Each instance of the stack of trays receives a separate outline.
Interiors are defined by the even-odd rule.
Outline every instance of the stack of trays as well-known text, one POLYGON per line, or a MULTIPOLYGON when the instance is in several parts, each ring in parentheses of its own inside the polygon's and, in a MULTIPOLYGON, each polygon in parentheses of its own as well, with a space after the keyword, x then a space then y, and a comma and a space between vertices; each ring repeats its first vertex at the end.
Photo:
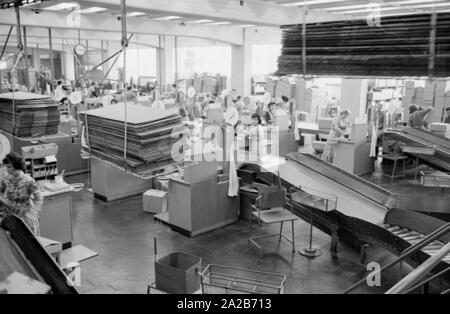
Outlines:
POLYGON ((12 93, 0 94, 0 128, 5 131, 18 137, 38 137, 57 134, 60 121, 59 108, 53 99, 46 96, 23 92, 18 92, 14 94, 14 107, 13 104, 13 97, 12 93), (15 121, 13 124, 13 115, 15 121), (14 109, 15 115, 12 114, 14 109))
POLYGON ((444 137, 448 139, 450 139, 450 124, 440 123, 432 123, 431 126, 431 131, 435 134, 439 136, 444 137))
MULTIPOLYGON (((181 130, 182 126, 182 117, 178 114, 178 110, 159 110, 139 105, 129 104, 127 112, 127 169, 137 174, 143 175, 147 175, 149 172, 159 170, 175 163, 171 156, 172 148, 178 140, 177 136, 172 137, 173 132, 181 130)), ((111 162, 121 167, 124 166, 125 108, 123 103, 106 107, 101 109, 91 110, 87 112, 87 122, 90 146, 92 155, 104 160, 111 162)), ((85 121, 84 113, 82 113, 82 120, 85 121)))

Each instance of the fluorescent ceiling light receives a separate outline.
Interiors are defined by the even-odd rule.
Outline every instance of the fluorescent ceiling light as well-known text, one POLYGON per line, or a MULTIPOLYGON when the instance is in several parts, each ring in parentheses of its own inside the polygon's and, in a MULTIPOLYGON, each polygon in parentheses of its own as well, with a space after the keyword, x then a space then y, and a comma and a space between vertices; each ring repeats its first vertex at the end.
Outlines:
MULTIPOLYGON (((357 9, 363 8, 367 8, 368 5, 373 4, 377 4, 377 3, 383 6, 391 6, 409 4, 413 4, 418 3, 420 4, 426 2, 431 2, 435 1, 436 2, 441 2, 446 0, 406 0, 404 1, 384 2, 377 2, 375 1, 371 3, 354 5, 340 6, 333 7, 327 8, 323 8, 327 11, 339 11, 357 9)), ((341 12, 336 12, 339 13, 341 12)))
POLYGON ((143 12, 130 12, 132 13, 128 13, 127 16, 132 17, 140 16, 145 15, 147 14, 143 12))
POLYGON ((239 25, 239 27, 245 28, 250 27, 254 27, 257 25, 251 24, 247 24, 243 25, 239 25))
POLYGON ((71 3, 62 3, 45 8, 46 10, 57 11, 64 10, 68 10, 73 8, 79 6, 79 4, 73 2, 71 3))
MULTIPOLYGON (((421 14, 430 14, 433 12, 429 11, 409 11, 411 12, 394 13, 386 14, 382 14, 381 18, 385 17, 400 16, 414 15, 421 14)), ((441 13, 446 13, 450 12, 450 10, 444 10, 440 11, 437 12, 441 13)))
POLYGON ((83 9, 79 11, 79 12, 83 14, 86 13, 94 13, 101 12, 107 10, 106 8, 98 7, 90 7, 92 8, 83 9))
POLYGON ((209 23, 208 25, 228 25, 232 23, 230 22, 217 22, 213 23, 209 23))
POLYGON ((206 23, 215 22, 212 20, 204 19, 202 20, 197 20, 187 22, 189 23, 198 23, 196 24, 206 23))
POLYGON ((284 6, 295 6, 314 5, 330 3, 343 2, 346 0, 309 0, 305 1, 301 1, 289 3, 284 3, 280 5, 284 6))
MULTIPOLYGON (((443 7, 450 6, 450 3, 430 3, 432 4, 413 5, 409 6, 395 7, 382 7, 381 6, 380 11, 389 11, 405 9, 408 10, 420 9, 424 8, 443 7)), ((364 13, 373 11, 373 9, 369 8, 365 8, 367 9, 357 10, 345 11, 339 13, 347 14, 364 13)))
POLYGON ((172 20, 179 19, 182 17, 178 16, 164 16, 166 17, 162 17, 154 18, 154 20, 172 20))

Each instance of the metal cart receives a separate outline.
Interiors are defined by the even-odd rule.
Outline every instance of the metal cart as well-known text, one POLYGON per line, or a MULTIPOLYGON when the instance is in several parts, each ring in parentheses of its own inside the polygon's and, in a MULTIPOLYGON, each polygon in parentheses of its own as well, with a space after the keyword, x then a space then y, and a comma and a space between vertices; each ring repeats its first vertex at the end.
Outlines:
POLYGON ((203 294, 283 294, 285 286, 286 276, 278 274, 236 268, 211 264, 205 269, 201 275, 202 279, 202 290, 203 294))

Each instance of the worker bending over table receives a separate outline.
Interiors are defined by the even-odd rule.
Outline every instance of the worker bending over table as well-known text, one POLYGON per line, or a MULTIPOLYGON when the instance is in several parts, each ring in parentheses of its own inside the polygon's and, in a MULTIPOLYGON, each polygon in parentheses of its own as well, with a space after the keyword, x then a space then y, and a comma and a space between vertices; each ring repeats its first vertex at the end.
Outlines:
POLYGON ((409 125, 414 128, 428 129, 428 123, 425 121, 427 117, 433 110, 432 108, 424 109, 416 105, 413 104, 409 106, 410 117, 409 115, 409 125))
POLYGON ((334 156, 335 152, 334 147, 338 142, 338 138, 343 138, 348 135, 349 123, 348 118, 351 114, 349 110, 345 109, 340 112, 338 117, 334 118, 332 124, 332 128, 329 134, 326 146, 324 151, 323 158, 326 161, 333 163, 334 156))
POLYGON ((24 173, 25 169, 25 165, 21 157, 14 153, 9 153, 2 162, 7 168, 7 173, 0 173, 0 221, 7 216, 11 215, 15 215, 23 219, 30 229, 36 236, 40 236, 39 217, 43 202, 43 197, 39 187, 34 179, 24 173))

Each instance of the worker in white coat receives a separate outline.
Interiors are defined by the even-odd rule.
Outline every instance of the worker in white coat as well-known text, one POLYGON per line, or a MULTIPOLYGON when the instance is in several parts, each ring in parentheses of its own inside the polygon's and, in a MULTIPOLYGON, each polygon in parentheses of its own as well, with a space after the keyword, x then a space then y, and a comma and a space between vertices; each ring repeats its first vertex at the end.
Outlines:
POLYGON ((333 163, 334 156, 335 152, 334 147, 338 142, 337 140, 344 137, 347 133, 349 125, 348 118, 351 114, 349 110, 345 109, 340 112, 338 117, 334 118, 332 125, 332 128, 328 136, 327 142, 323 156, 323 160, 333 163))

